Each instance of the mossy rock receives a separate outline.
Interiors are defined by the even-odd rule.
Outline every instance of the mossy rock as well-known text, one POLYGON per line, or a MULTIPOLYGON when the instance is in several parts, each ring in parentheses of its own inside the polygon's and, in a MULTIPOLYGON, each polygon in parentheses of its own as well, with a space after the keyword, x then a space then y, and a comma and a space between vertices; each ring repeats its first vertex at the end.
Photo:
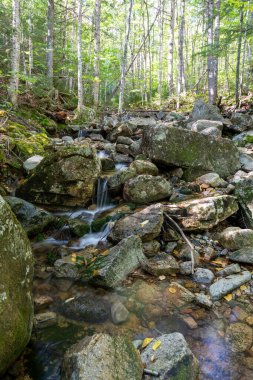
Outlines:
POLYGON ((23 138, 17 141, 16 144, 16 148, 18 152, 19 153, 25 157, 27 157, 38 154, 44 154, 44 150, 47 145, 48 145, 49 141, 48 136, 44 133, 36 133, 38 134, 30 135, 27 139, 23 138))

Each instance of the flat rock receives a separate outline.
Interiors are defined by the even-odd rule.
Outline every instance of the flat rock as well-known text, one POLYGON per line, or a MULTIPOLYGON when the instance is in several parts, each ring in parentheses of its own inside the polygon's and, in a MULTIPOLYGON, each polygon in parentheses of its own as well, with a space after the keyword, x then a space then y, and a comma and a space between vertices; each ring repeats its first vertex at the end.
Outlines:
POLYGON ((201 184, 207 184, 215 188, 218 187, 226 187, 228 183, 221 178, 220 178, 219 174, 215 173, 208 173, 200 177, 198 177, 196 181, 201 184))
POLYGON ((231 250, 238 250, 245 247, 253 247, 253 230, 249 229, 242 229, 238 227, 227 227, 219 236, 219 242, 222 246, 231 250))
POLYGON ((153 258, 145 261, 143 266, 142 267, 144 270, 151 274, 155 276, 166 275, 174 274, 179 272, 179 266, 175 258, 169 254, 163 253, 159 253, 161 254, 158 254, 153 258))
POLYGON ((232 351, 237 353, 242 352, 243 352, 250 349, 252 345, 253 341, 253 331, 251 327, 244 323, 237 322, 230 325, 227 329, 225 338, 229 345, 232 351))
POLYGON ((223 278, 219 280, 210 286, 209 290, 212 300, 218 300, 222 298, 224 296, 240 286, 251 280, 251 273, 247 271, 245 271, 239 274, 231 275, 225 278, 223 278))
POLYGON ((253 158, 247 154, 243 153, 240 153, 240 159, 241 167, 244 171, 249 172, 253 171, 253 158))
POLYGON ((194 294, 181 285, 175 282, 171 282, 173 283, 170 283, 169 287, 165 289, 165 296, 169 303, 173 304, 176 307, 180 308, 190 304, 194 301, 195 297, 194 294))
MULTIPOLYGON (((182 334, 178 333, 173 333, 171 334, 164 334, 153 340, 143 351, 141 355, 141 358, 146 368, 151 370, 160 374, 159 379, 164 380, 177 380, 179 379, 196 380, 198 375, 199 367, 198 361, 193 354, 190 349, 182 334), (157 343, 161 345, 155 350, 152 347, 157 343)), ((151 379, 148 376, 144 379, 151 379)))
POLYGON ((249 246, 251 247, 246 247, 238 250, 229 254, 229 259, 232 261, 248 264, 253 264, 253 245, 249 246))
POLYGON ((43 159, 45 157, 39 156, 41 155, 36 155, 29 158, 25 161, 23 162, 23 166, 25 170, 29 171, 35 169, 40 163, 43 159))

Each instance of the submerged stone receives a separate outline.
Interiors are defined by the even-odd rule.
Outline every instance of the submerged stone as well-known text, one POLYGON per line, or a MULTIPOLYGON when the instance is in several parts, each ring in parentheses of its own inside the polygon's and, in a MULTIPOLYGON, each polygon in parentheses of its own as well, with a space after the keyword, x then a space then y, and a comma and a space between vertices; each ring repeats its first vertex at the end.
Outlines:
POLYGON ((209 290, 212 300, 218 300, 235 289, 239 287, 247 282, 251 280, 251 273, 247 271, 245 271, 239 274, 231 275, 225 278, 223 278, 219 280, 210 286, 209 290))

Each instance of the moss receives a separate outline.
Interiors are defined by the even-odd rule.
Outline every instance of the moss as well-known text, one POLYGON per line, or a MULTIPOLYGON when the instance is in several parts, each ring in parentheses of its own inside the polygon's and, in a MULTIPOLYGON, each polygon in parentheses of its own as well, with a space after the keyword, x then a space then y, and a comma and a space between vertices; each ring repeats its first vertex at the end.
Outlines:
POLYGON ((248 135, 246 136, 245 137, 245 141, 249 143, 253 143, 253 136, 248 135))
POLYGON ((37 154, 43 154, 44 152, 45 147, 48 145, 49 141, 48 136, 44 133, 36 133, 38 134, 31 135, 27 138, 23 138, 17 141, 16 146, 17 152, 26 157, 31 156, 37 154))
POLYGON ((107 223, 109 222, 111 218, 109 217, 111 216, 107 216, 99 219, 97 219, 92 222, 92 232, 97 232, 101 231, 102 227, 107 223))

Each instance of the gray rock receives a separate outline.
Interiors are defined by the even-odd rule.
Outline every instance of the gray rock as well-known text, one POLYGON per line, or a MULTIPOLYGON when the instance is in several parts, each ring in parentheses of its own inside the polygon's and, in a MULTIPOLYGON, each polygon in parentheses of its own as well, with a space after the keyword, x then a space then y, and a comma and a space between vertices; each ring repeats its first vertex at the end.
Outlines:
POLYGON ((136 160, 131 163, 130 168, 132 168, 136 171, 137 175, 147 174, 150 175, 157 176, 159 172, 157 166, 154 164, 148 161, 140 160, 136 160))
POLYGON ((232 264, 230 265, 229 265, 223 269, 220 270, 216 272, 216 276, 219 277, 223 277, 228 276, 232 274, 240 273, 241 272, 241 268, 240 268, 239 264, 232 264))
POLYGON ((134 141, 133 144, 130 145, 130 154, 134 157, 136 157, 141 154, 141 149, 142 139, 137 140, 139 141, 134 141))
POLYGON ((233 143, 227 139, 219 139, 209 136, 205 136, 199 133, 194 132, 172 127, 158 126, 160 127, 152 128, 144 132, 142 148, 144 153, 154 162, 170 166, 174 165, 180 167, 197 169, 203 172, 215 172, 224 178, 235 173, 240 167, 239 152, 233 143))
POLYGON ((148 117, 150 118, 144 118, 139 117, 135 118, 131 118, 128 122, 129 127, 134 131, 138 129, 147 129, 151 127, 156 125, 156 123, 155 119, 148 117))
POLYGON ((140 266, 145 259, 142 248, 142 243, 140 237, 136 236, 132 236, 124 239, 119 243, 108 251, 108 254, 102 258, 98 263, 97 260, 94 264, 94 270, 96 271, 96 275, 92 278, 91 282, 97 285, 112 288, 116 287, 119 283, 123 280, 134 270, 140 266))
POLYGON ((227 227, 219 236, 219 242, 222 246, 231 250, 238 250, 245 247, 253 247, 253 230, 249 229, 242 229, 238 227, 227 227))
POLYGON ((135 169, 131 168, 128 168, 128 169, 116 173, 109 177, 108 182, 108 187, 110 191, 114 194, 118 194, 122 189, 125 182, 130 179, 136 176, 136 172, 135 169))
POLYGON ((197 293, 199 294, 195 294, 195 302, 199 305, 208 309, 212 308, 213 303, 212 302, 208 296, 202 293, 197 293))
POLYGON ((223 122, 223 118, 218 107, 214 105, 212 105, 205 103, 202 99, 198 99, 195 104, 191 115, 190 120, 208 120, 219 121, 223 122))
POLYGON ((137 213, 122 218, 115 223, 113 228, 109 236, 110 239, 114 241, 119 241, 127 237, 134 235, 139 235, 143 242, 151 241, 155 238, 160 234, 164 218, 163 217, 163 210, 160 204, 150 206, 137 213))
POLYGON ((253 245, 249 246, 251 247, 246 247, 238 250, 229 254, 229 259, 232 261, 249 264, 253 264, 253 245))
POLYGON ((57 323, 57 314, 54 312, 48 311, 46 312, 35 314, 34 319, 34 326, 39 329, 41 329, 56 325, 57 323))
POLYGON ((234 136, 232 140, 235 144, 236 145, 240 147, 244 147, 248 142, 252 142, 253 140, 253 130, 249 130, 245 132, 243 132, 241 133, 235 136, 234 136))
POLYGON ((86 337, 67 351, 64 357, 62 373, 61 379, 64 380, 76 379, 81 380, 103 380, 107 379, 114 380, 122 379, 141 380, 143 371, 139 353, 127 338, 118 336, 110 336, 106 334, 97 334, 90 337, 86 337))
POLYGON ((117 144, 131 145, 131 144, 135 142, 129 137, 123 136, 119 136, 117 139, 117 144))
POLYGON ((253 158, 247 154, 243 153, 240 153, 240 159, 241 167, 244 171, 249 172, 253 171, 253 158))
POLYGON ((231 116, 231 120, 233 127, 237 127, 236 128, 235 130, 239 132, 239 131, 242 132, 248 129, 253 126, 253 120, 252 115, 247 114, 243 113, 234 112, 231 116))
POLYGON ((76 262, 73 262, 72 257, 73 256, 68 256, 61 259, 56 260, 54 263, 54 275, 58 278, 67 278, 76 280, 80 278, 81 276, 79 269, 76 262))
POLYGON ((170 304, 174 305, 177 308, 182 308, 187 306, 191 304, 195 299, 195 295, 187 289, 178 283, 174 282, 171 282, 169 288, 167 288, 165 292, 166 296, 166 298, 170 304))
POLYGON ((29 241, 23 229, 8 205, 0 195, 0 292, 0 377, 5 371, 20 355, 29 341, 32 329, 33 313, 32 286, 33 274, 33 255, 29 241))
POLYGON ((215 276, 214 276, 213 272, 208 269, 202 268, 197 268, 194 273, 193 276, 194 281, 205 284, 209 284, 213 281, 215 276))
POLYGON ((220 138, 222 135, 222 133, 218 128, 214 127, 211 127, 207 128, 201 131, 200 133, 207 136, 211 136, 213 137, 220 138))
POLYGON ((246 324, 238 322, 239 323, 234 323, 232 324, 227 328, 225 338, 229 345, 232 351, 237 353, 242 352, 243 352, 250 349, 252 345, 253 341, 253 331, 251 327, 246 324))
POLYGON ((157 176, 155 177, 151 175, 140 175, 127 181, 124 186, 123 195, 124 199, 131 202, 142 204, 153 202, 168 198, 172 193, 172 187, 171 183, 164 178, 157 176))
POLYGON ((120 301, 116 302, 111 306, 111 317, 114 324, 119 324, 125 322, 129 317, 129 313, 127 309, 120 301))
POLYGON ((185 275, 191 275, 192 273, 192 262, 190 261, 184 261, 186 262, 182 262, 179 266, 180 270, 180 274, 185 275))
POLYGON ((48 212, 22 199, 15 197, 8 196, 4 198, 10 206, 17 218, 24 228, 28 235, 34 235, 39 233, 43 231, 51 222, 55 220, 54 216, 48 212))
POLYGON ((205 120, 196 120, 191 126, 191 130, 195 132, 201 132, 207 129, 208 128, 213 128, 218 129, 221 133, 223 128, 223 124, 221 121, 205 120))
POLYGON ((197 178, 197 182, 202 184, 203 183, 207 184, 215 188, 218 187, 225 187, 229 184, 221 178, 220 178, 219 174, 215 173, 208 173, 202 176, 197 178))
POLYGON ((41 155, 36 155, 29 158, 25 161, 23 162, 23 166, 25 170, 29 171, 35 169, 40 163, 43 159, 45 157, 39 156, 41 155))
POLYGON ((130 126, 129 126, 125 124, 120 124, 122 125, 117 126, 110 131, 108 138, 111 142, 115 142, 119 136, 131 137, 133 135, 133 131, 130 126))
POLYGON ((182 334, 178 333, 174 333, 172 334, 164 334, 153 340, 142 352, 141 357, 145 367, 160 374, 159 379, 164 380, 177 380, 179 379, 196 380, 198 375, 199 367, 198 361, 193 354, 190 349, 182 334), (160 346, 154 351, 152 348, 157 341, 161 342, 160 346))
POLYGON ((151 241, 143 243, 143 251, 146 256, 149 257, 155 256, 160 250, 160 243, 158 241, 154 240, 151 241))
POLYGON ((116 151, 119 153, 123 153, 121 154, 128 155, 130 153, 129 146, 124 144, 117 144, 116 147, 116 151))
POLYGON ((175 258, 169 254, 164 253, 160 253, 155 256, 155 257, 144 262, 144 265, 142 265, 142 268, 149 273, 155 276, 166 275, 174 274, 179 272, 179 266, 175 258))
POLYGON ((251 280, 251 273, 247 271, 245 271, 240 274, 232 275, 231 275, 225 278, 219 280, 215 283, 210 286, 209 290, 212 300, 218 300, 220 299, 224 296, 240 286, 251 280))
POLYGON ((64 136, 63 135, 62 140, 66 145, 70 145, 74 144, 74 141, 72 137, 70 136, 64 136))

